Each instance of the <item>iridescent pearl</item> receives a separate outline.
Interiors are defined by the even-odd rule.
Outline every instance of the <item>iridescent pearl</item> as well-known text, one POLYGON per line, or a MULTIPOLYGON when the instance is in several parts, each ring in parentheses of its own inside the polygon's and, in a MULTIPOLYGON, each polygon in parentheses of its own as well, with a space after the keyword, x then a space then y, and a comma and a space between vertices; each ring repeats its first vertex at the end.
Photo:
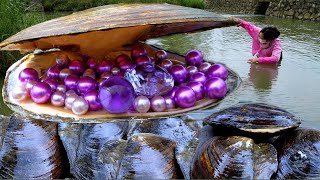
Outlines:
POLYGON ((189 71, 189 76, 191 76, 197 72, 198 72, 198 68, 195 66, 188 66, 187 69, 188 73, 189 71))
POLYGON ((133 105, 135 110, 140 113, 145 113, 149 111, 150 107, 151 103, 150 105, 150 100, 145 96, 139 96, 135 98, 133 105))
POLYGON ((198 68, 199 71, 205 73, 206 73, 209 68, 211 65, 210 63, 206 62, 205 62, 201 64, 198 68))
POLYGON ((34 85, 38 82, 34 80, 31 80, 27 82, 26 85, 26 89, 28 92, 32 89, 33 85, 34 85))
POLYGON ((17 86, 19 87, 15 87, 12 92, 12 98, 13 98, 18 101, 22 101, 26 99, 28 97, 28 93, 27 89, 23 86, 17 86))
POLYGON ((58 85, 56 91, 60 91, 61 92, 66 93, 67 90, 65 85, 58 85))
POLYGON ((116 67, 114 67, 111 69, 111 73, 114 75, 117 75, 120 71, 120 69, 116 67))
POLYGON ((155 112, 161 112, 165 110, 166 108, 166 104, 165 99, 161 96, 155 96, 151 99, 150 103, 151 101, 151 109, 155 112))
POLYGON ((78 97, 80 98, 75 99, 72 104, 72 110, 74 114, 78 115, 82 115, 86 113, 89 109, 89 106, 87 102, 84 98, 78 97))
POLYGON ((165 96, 164 98, 166 103, 166 108, 169 109, 174 109, 175 107, 175 103, 174 99, 169 96, 165 96))
POLYGON ((66 92, 66 96, 70 96, 72 94, 77 95, 77 93, 73 90, 69 90, 66 92))
POLYGON ((59 74, 59 78, 62 80, 64 80, 68 75, 72 74, 71 70, 67 68, 65 68, 61 70, 59 74))
POLYGON ((60 91, 57 91, 53 93, 51 97, 51 103, 53 106, 57 106, 59 107, 64 105, 65 103, 65 95, 64 93, 60 91))
POLYGON ((76 98, 77 99, 79 96, 75 94, 71 94, 65 98, 65 107, 68 109, 72 109, 72 105, 76 98))

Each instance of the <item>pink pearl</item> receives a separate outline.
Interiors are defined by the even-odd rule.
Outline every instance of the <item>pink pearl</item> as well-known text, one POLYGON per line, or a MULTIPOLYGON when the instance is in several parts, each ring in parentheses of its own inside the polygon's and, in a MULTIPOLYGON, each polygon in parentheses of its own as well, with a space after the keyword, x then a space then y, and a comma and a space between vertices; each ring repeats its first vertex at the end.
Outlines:
POLYGON ((89 106, 87 102, 84 98, 78 97, 80 98, 75 99, 72 104, 72 110, 74 114, 78 115, 82 115, 86 113, 87 113, 88 109, 89 111, 89 106))
POLYGON ((15 87, 12 92, 12 98, 13 98, 18 101, 22 101, 26 99, 28 97, 28 93, 27 89, 23 86, 17 86, 19 87, 15 87))
POLYGON ((65 101, 65 95, 64 93, 60 91, 57 91, 53 93, 51 97, 51 103, 54 107, 55 106, 59 107, 64 105, 65 101))
POLYGON ((150 105, 150 100, 145 96, 139 96, 135 98, 133 105, 135 110, 140 113, 145 113, 149 111, 151 104, 150 105))
POLYGON ((175 107, 175 103, 174 99, 169 96, 165 96, 164 98, 165 100, 167 109, 174 109, 175 107))
POLYGON ((161 112, 165 110, 166 108, 166 104, 165 99, 161 96, 154 96, 151 100, 151 109, 155 112, 161 112))

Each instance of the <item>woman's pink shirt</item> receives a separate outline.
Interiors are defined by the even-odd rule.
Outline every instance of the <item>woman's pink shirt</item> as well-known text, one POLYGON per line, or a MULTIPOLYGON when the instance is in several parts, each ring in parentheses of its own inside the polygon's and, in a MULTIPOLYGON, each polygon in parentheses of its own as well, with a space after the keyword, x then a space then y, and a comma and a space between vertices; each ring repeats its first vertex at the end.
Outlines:
POLYGON ((269 47, 265 49, 261 49, 260 47, 260 43, 258 39, 259 34, 261 30, 262 29, 253 25, 248 22, 241 19, 238 19, 240 22, 239 26, 243 27, 248 33, 252 38, 252 54, 253 56, 257 54, 258 52, 258 58, 260 63, 269 64, 277 64, 280 59, 282 50, 281 45, 280 39, 278 38, 272 41, 269 47))

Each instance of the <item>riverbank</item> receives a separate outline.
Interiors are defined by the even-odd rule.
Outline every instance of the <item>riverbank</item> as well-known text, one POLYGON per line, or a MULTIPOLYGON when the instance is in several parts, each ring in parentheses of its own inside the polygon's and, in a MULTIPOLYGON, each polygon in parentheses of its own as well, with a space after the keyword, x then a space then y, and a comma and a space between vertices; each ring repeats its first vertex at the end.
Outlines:
POLYGON ((320 21, 320 5, 319 1, 309 0, 288 0, 284 1, 280 0, 249 0, 251 1, 245 0, 204 0, 207 9, 217 10, 225 12, 241 13, 248 14, 257 14, 270 16, 283 18, 296 19, 318 21, 320 21))

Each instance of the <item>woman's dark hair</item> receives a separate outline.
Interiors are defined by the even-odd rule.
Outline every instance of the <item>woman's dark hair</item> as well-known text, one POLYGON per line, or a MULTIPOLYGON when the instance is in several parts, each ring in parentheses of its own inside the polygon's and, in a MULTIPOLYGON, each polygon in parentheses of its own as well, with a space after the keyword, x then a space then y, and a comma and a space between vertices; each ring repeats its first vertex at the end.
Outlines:
POLYGON ((264 39, 268 41, 271 41, 279 37, 280 35, 280 33, 276 27, 264 27, 260 32, 264 33, 263 34, 264 39))

